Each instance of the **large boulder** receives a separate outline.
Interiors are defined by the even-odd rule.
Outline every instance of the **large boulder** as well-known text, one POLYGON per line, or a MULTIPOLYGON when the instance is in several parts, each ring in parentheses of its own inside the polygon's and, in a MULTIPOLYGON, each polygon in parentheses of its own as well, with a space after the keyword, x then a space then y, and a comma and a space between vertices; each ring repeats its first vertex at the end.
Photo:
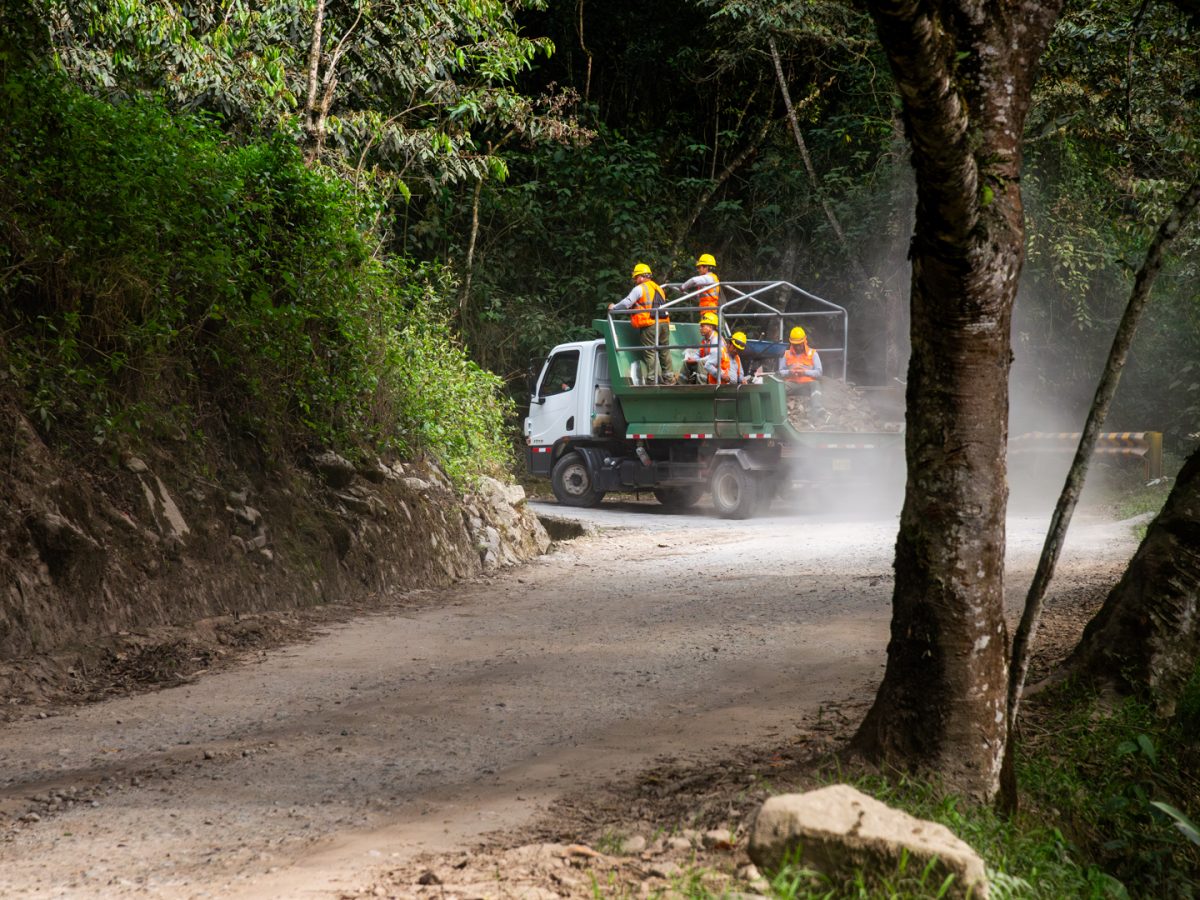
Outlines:
POLYGON ((903 854, 908 854, 907 872, 919 874, 932 862, 927 884, 938 890, 948 874, 955 876, 947 892, 939 896, 987 900, 988 888, 984 863, 975 851, 943 825, 922 820, 884 804, 850 786, 840 784, 801 794, 778 795, 767 800, 757 815, 748 846, 749 857, 766 873, 775 873, 787 861, 817 870, 836 883, 860 870, 872 875, 895 878, 903 854))

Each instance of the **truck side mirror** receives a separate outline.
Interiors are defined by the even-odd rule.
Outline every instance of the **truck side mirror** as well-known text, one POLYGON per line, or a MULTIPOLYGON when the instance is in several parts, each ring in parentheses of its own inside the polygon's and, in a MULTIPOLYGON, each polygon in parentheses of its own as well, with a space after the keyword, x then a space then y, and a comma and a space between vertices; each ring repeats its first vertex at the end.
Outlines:
POLYGON ((538 379, 544 367, 548 357, 542 357, 538 358, 530 358, 526 373, 527 377, 526 386, 529 394, 531 403, 544 404, 546 398, 537 396, 537 385, 538 379))

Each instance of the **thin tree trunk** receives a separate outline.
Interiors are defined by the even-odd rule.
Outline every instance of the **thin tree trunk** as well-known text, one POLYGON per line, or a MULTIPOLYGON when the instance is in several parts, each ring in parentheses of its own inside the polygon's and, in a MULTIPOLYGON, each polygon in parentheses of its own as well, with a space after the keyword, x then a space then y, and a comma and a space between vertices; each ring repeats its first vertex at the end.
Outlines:
POLYGON ((320 62, 322 53, 322 33, 325 10, 325 0, 316 0, 314 19, 308 66, 307 89, 304 110, 304 126, 309 149, 310 161, 318 141, 318 136, 316 119, 318 110, 318 93, 320 62))
POLYGON ((1015 637, 1008 701, 1010 729, 1015 723, 1019 711, 1020 697, 1027 675, 1031 645, 1036 635, 1046 593, 1075 507, 1080 495, 1097 438, 1106 418, 1142 314, 1149 300, 1153 284, 1163 264, 1165 252, 1200 201, 1200 179, 1182 195, 1160 227, 1147 252, 1146 258, 1136 278, 1132 293, 1118 328, 1074 457, 1053 515, 1040 560, 1028 593, 1022 618, 1015 637))
POLYGON ((473 197, 472 210, 472 219, 467 252, 465 262, 464 282, 459 303, 459 320, 465 324, 466 314, 470 293, 473 270, 473 265, 479 229, 479 210, 483 180, 481 176, 476 183, 473 197))
POLYGON ((590 97, 590 88, 592 75, 593 55, 586 45, 584 37, 584 0, 578 0, 577 8, 578 18, 578 31, 580 47, 587 59, 585 82, 584 101, 587 102, 590 97))
POLYGON ((769 133, 773 122, 770 118, 766 118, 758 132, 744 148, 737 154, 705 189, 695 203, 687 219, 677 231, 672 246, 670 258, 674 259, 688 233, 716 193, 741 166, 745 164, 759 148, 769 133))
POLYGON ((1079 444, 1054 511, 1039 563, 1028 593, 1022 618, 1015 637, 1007 704, 1010 739, 1018 719, 1021 695, 1027 676, 1032 643, 1036 637, 1046 593, 1075 507, 1082 490, 1091 456, 1108 412, 1141 317, 1150 298, 1152 286, 1163 264, 1166 250, 1200 202, 1200 179, 1184 192, 1158 230, 1148 250, 1117 331, 1082 433, 1079 444))
POLYGON ((777 79, 793 134, 812 188, 828 222, 844 252, 849 260, 857 278, 865 285, 870 285, 870 279, 862 265, 857 254, 850 246, 843 229, 824 191, 819 177, 815 169, 800 127, 783 70, 781 60, 774 37, 768 37, 768 44, 771 54, 777 79))

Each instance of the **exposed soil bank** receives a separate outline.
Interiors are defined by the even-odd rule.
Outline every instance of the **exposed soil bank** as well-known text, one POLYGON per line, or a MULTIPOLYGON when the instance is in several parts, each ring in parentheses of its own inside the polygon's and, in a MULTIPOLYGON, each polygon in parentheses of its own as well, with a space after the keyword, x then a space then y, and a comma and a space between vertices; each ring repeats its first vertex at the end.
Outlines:
POLYGON ((96 454, 69 454, 50 448, 12 403, 0 404, 0 718, 38 697, 89 694, 113 684, 166 681, 209 666, 222 650, 259 642, 263 631, 288 633, 288 621, 269 617, 252 624, 237 621, 241 616, 269 611, 310 610, 331 603, 355 606, 380 605, 394 592, 441 587, 535 557, 546 550, 550 540, 525 504, 521 489, 486 480, 477 494, 459 497, 436 466, 423 462, 373 460, 355 465, 329 452, 269 464, 180 439, 110 460, 96 454))

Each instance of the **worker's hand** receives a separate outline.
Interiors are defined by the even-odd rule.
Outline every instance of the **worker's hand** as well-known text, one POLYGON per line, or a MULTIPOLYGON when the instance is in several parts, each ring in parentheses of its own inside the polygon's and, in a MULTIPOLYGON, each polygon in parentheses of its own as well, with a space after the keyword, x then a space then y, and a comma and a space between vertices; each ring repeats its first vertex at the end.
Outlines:
POLYGON ((760 378, 763 374, 763 367, 759 366, 753 373, 756 378, 760 378))

